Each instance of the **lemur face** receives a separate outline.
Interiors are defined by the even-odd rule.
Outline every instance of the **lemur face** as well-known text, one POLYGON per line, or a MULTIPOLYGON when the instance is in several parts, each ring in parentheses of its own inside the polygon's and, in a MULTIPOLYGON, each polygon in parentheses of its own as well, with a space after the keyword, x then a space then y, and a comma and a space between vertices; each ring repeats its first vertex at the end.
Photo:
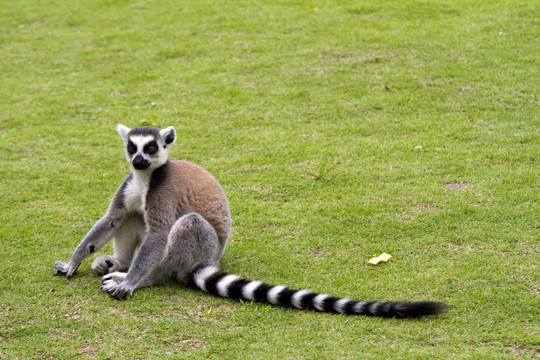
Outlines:
POLYGON ((169 148, 176 139, 176 134, 173 126, 162 130, 158 128, 146 126, 138 127, 131 129, 119 124, 116 129, 124 141, 127 160, 135 170, 142 171, 157 169, 167 161, 169 148))

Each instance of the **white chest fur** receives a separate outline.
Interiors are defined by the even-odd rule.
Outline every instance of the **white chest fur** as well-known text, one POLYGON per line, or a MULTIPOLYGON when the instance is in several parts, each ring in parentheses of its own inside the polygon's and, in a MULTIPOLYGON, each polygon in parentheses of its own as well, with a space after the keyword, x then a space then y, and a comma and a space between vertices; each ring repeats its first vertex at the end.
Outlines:
POLYGON ((129 211, 136 212, 144 215, 146 203, 145 202, 150 180, 150 176, 134 174, 132 179, 127 185, 124 191, 124 203, 126 207, 129 211))

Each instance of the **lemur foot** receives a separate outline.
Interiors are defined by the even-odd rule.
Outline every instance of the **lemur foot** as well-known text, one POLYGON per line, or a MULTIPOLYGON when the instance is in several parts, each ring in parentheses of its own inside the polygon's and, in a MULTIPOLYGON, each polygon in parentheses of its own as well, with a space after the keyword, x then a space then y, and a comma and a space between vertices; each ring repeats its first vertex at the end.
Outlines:
POLYGON ((127 283, 126 279, 127 273, 115 272, 110 274, 105 275, 102 280, 103 285, 101 286, 101 290, 108 293, 112 297, 118 300, 123 300, 129 298, 132 294, 134 290, 134 286, 127 283))
POLYGON ((122 265, 119 260, 112 256, 108 255, 101 255, 96 258, 91 266, 92 270, 96 272, 96 274, 101 276, 107 274, 120 270, 124 270, 122 265))
POLYGON ((121 283, 121 282, 125 281, 126 277, 127 277, 127 273, 121 272, 114 272, 103 276, 102 280, 102 284, 104 284, 109 281, 113 281, 117 283, 121 283))

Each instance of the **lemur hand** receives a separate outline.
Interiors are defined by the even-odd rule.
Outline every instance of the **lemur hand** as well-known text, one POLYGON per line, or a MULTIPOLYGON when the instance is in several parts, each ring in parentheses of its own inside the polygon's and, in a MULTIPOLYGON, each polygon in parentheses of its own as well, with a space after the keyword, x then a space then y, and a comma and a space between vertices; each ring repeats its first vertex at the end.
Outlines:
POLYGON ((79 266, 81 264, 74 264, 70 262, 68 264, 58 261, 55 264, 55 268, 54 275, 64 275, 69 279, 70 279, 79 266))

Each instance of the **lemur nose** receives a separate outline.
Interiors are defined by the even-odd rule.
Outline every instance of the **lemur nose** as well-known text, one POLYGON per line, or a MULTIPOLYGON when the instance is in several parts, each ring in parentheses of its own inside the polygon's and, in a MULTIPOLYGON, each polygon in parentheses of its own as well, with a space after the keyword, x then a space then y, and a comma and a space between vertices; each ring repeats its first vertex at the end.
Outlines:
POLYGON ((138 155, 133 159, 132 163, 134 168, 138 170, 144 170, 150 167, 150 162, 145 159, 140 155, 138 155))

